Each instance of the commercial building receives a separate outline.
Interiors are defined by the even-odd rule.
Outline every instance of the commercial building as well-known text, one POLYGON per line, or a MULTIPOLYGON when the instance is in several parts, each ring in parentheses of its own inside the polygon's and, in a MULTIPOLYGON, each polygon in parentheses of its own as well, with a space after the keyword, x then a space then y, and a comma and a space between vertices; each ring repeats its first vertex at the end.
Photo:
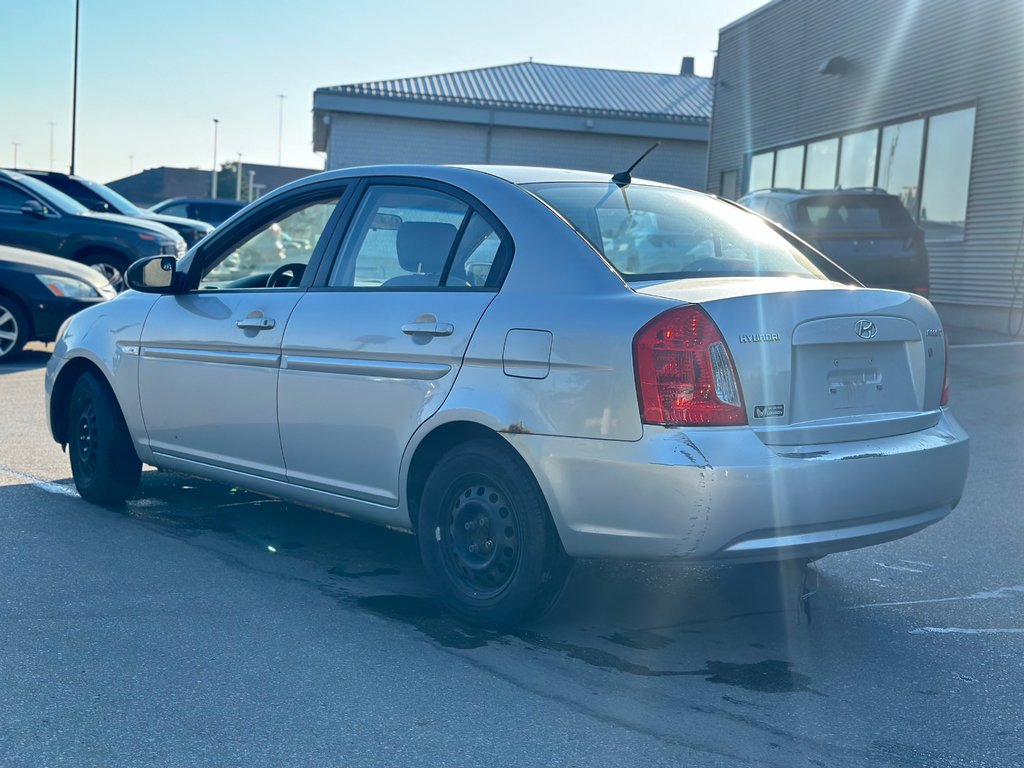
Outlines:
MULTIPOLYGON (((139 206, 148 207, 172 197, 209 197, 211 192, 211 171, 191 168, 157 167, 109 182, 107 185, 139 206)), ((321 171, 316 169, 241 163, 242 181, 241 189, 242 199, 249 200, 250 182, 252 187, 252 200, 280 186, 321 171)), ((236 163, 224 163, 218 174, 219 197, 234 199, 237 188, 236 163)))
POLYGON ((720 30, 707 182, 708 190, 733 199, 750 190, 771 187, 810 188, 877 186, 899 195, 925 231, 931 262, 932 297, 947 320, 1006 330, 1010 304, 1020 303, 1024 266, 1020 249, 1024 223, 1024 5, 1018 0, 775 0, 720 30))
POLYGON ((704 186, 707 141, 713 88, 710 78, 693 75, 693 58, 685 58, 679 75, 633 72, 552 65, 529 62, 428 76, 319 88, 314 95, 314 150, 326 152, 327 169, 381 163, 484 163, 552 166, 611 172, 625 169, 657 140, 662 144, 641 167, 643 176, 699 189, 704 186))

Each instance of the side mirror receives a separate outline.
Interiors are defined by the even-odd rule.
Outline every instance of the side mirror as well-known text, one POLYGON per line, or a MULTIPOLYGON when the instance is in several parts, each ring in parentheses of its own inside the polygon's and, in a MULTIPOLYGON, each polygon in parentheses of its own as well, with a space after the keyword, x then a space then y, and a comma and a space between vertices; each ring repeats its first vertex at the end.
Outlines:
POLYGON ((132 264, 125 273, 125 281, 128 287, 141 292, 166 294, 175 292, 176 260, 174 256, 155 256, 139 260, 132 264))
POLYGON ((23 204, 20 209, 23 214, 36 218, 46 218, 47 214, 47 210, 39 201, 30 199, 23 204))

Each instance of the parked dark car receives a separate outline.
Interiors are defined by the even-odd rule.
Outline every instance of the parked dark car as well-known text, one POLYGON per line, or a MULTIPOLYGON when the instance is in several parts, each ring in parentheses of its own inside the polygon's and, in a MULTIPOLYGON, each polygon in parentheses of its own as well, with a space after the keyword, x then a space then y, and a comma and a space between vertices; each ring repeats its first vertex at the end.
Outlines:
POLYGON ((92 211, 113 213, 155 221, 176 230, 185 241, 187 247, 192 247, 213 230, 212 226, 205 222, 183 217, 162 214, 140 208, 124 197, 105 185, 80 177, 57 172, 37 171, 18 171, 24 174, 38 179, 71 197, 92 211))
POLYGON ((61 325, 69 316, 91 305, 113 298, 117 293, 102 274, 93 269, 68 260, 16 248, 0 246, 0 363, 8 362, 20 355, 26 343, 33 341, 53 342, 61 325))
POLYGON ((132 262, 148 256, 165 254, 180 257, 186 252, 185 242, 176 232, 157 222, 114 214, 90 212, 80 203, 41 181, 17 172, 0 170, 0 244, 23 248, 66 258, 92 267, 102 272, 115 288, 121 288, 123 273, 132 262))
POLYGON ((852 188, 833 190, 770 189, 752 192, 740 199, 739 203, 776 222, 814 246, 867 286, 903 290, 927 296, 929 291, 929 270, 923 230, 919 227, 898 197, 878 188, 852 188))
POLYGON ((204 222, 217 227, 248 204, 238 200, 202 198, 176 197, 160 202, 150 208, 150 212, 187 218, 204 222))

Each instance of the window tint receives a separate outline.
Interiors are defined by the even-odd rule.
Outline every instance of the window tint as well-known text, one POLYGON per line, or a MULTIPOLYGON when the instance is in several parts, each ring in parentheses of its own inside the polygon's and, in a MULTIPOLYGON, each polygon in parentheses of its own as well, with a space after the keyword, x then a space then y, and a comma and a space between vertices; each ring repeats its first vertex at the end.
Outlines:
MULTIPOLYGON (((439 287, 458 235, 469 213, 468 205, 450 196, 433 190, 392 186, 378 186, 370 189, 362 200, 344 243, 341 256, 330 279, 330 285, 340 287, 399 289, 439 287)), ((460 272, 452 279, 469 286, 467 270, 468 253, 460 272)), ((476 250, 483 248, 486 237, 479 237, 476 250)), ((486 250, 482 250, 481 258, 486 260, 486 250)))
POLYGON ((833 189, 836 184, 836 167, 838 156, 839 140, 835 138, 808 144, 806 155, 806 166, 803 187, 809 189, 833 189))
POLYGON ((851 195, 833 195, 835 196, 810 198, 793 203, 798 223, 819 230, 842 231, 876 231, 895 228, 910 228, 914 226, 912 219, 899 201, 891 197, 875 196, 855 197, 851 195))
POLYGON ((964 235, 971 165, 975 112, 974 108, 935 116, 929 119, 927 151, 920 216, 921 224, 930 239, 962 239, 964 235))
POLYGON ((14 187, 0 182, 0 208, 18 210, 31 198, 28 194, 14 187))
POLYGON ((857 187, 871 187, 874 183, 875 164, 877 152, 878 130, 870 130, 844 136, 842 140, 839 170, 839 186, 844 188, 857 187))
POLYGON ((723 202, 695 193, 675 189, 634 185, 621 189, 615 185, 586 183, 558 184, 527 184, 528 189, 540 197, 566 218, 612 265, 628 281, 674 279, 690 277, 792 275, 819 278, 825 277, 813 264, 761 219, 723 202))
POLYGON ((882 131, 881 153, 878 172, 878 186, 897 196, 912 215, 918 210, 918 189, 924 128, 924 121, 920 119, 885 127, 882 131))
POLYGON ((267 287, 266 281, 276 269, 285 265, 294 265, 290 279, 272 287, 297 287, 315 248, 338 202, 338 197, 306 204, 283 215, 253 232, 249 232, 233 243, 220 248, 206 268, 199 288, 250 288, 267 287))

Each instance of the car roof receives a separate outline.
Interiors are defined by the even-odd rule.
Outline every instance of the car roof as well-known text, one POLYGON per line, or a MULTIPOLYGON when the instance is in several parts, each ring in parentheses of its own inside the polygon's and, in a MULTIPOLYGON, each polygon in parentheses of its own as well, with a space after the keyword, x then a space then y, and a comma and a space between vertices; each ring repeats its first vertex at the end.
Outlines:
POLYGON ((195 197, 179 196, 162 200, 153 205, 161 205, 181 203, 208 203, 232 206, 243 207, 248 204, 244 201, 240 201, 224 198, 213 198, 195 197))
POLYGON ((869 197, 874 196, 897 197, 884 189, 876 187, 848 187, 850 188, 817 189, 771 188, 754 190, 745 194, 744 198, 756 196, 769 196, 791 200, 810 197, 848 196, 860 196, 869 197))

